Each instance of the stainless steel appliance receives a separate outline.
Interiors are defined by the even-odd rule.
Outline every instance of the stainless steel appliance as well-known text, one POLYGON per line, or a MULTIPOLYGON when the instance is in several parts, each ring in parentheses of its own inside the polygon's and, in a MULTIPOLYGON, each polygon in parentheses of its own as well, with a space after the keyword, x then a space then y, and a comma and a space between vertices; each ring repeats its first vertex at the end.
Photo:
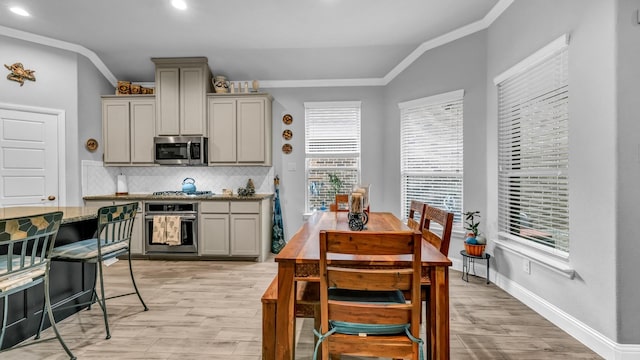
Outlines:
POLYGON ((198 204, 185 202, 145 202, 145 219, 144 223, 145 229, 145 253, 149 255, 158 254, 169 254, 173 253, 182 254, 197 254, 198 234, 198 204), (153 236, 154 216, 180 216, 180 245, 170 245, 154 242, 153 236))
POLYGON ((176 136, 172 137, 166 136, 161 137, 154 137, 155 163, 165 165, 199 165, 203 166, 207 165, 208 159, 208 139, 205 137, 176 136))

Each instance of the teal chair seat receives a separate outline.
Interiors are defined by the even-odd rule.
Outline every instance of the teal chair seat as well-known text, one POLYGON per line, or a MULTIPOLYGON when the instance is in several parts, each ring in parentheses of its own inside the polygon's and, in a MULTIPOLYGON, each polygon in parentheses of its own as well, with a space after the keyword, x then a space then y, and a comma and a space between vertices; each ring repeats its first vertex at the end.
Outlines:
POLYGON ((44 276, 46 269, 46 265, 40 257, 26 258, 26 259, 19 255, 11 255, 11 271, 8 265, 9 261, 5 255, 0 258, 0 293, 7 292, 10 290, 20 291, 19 287, 29 287, 27 285, 34 281, 38 280, 44 276), (13 269, 20 269, 21 263, 25 267, 18 271, 13 271, 13 269))
POLYGON ((54 248, 52 252, 52 257, 59 259, 67 259, 88 260, 98 258, 98 248, 100 245, 100 253, 103 259, 120 255, 126 253, 128 249, 128 242, 124 241, 116 242, 107 242, 107 240, 100 240, 94 238, 80 241, 54 248))

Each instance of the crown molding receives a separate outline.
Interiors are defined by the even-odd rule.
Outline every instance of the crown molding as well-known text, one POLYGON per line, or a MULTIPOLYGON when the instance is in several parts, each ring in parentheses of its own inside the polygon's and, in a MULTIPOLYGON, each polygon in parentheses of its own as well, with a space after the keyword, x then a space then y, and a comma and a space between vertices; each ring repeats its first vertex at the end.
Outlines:
MULTIPOLYGON (((487 28, 512 4, 514 0, 499 0, 483 19, 467 25, 425 42, 420 45, 382 78, 336 79, 294 80, 260 80, 260 86, 264 88, 339 87, 378 86, 385 86, 406 69, 423 54, 430 50, 487 28)), ((111 84, 116 87, 117 79, 97 55, 92 51, 82 46, 67 42, 6 27, 0 25, 0 35, 49 46, 78 53, 88 58, 111 84)))
POLYGON ((419 46, 396 66, 383 78, 386 85, 392 81, 396 77, 405 70, 415 61, 427 51, 464 37, 487 28, 512 4, 514 0, 499 0, 483 19, 459 28, 436 38, 426 41, 419 46))
POLYGON ((82 55, 88 58, 111 84, 116 88, 117 82, 116 78, 98 56, 92 51, 82 46, 72 43, 59 40, 52 38, 31 33, 2 26, 0 26, 0 34, 9 37, 57 48, 64 50, 71 51, 82 55))

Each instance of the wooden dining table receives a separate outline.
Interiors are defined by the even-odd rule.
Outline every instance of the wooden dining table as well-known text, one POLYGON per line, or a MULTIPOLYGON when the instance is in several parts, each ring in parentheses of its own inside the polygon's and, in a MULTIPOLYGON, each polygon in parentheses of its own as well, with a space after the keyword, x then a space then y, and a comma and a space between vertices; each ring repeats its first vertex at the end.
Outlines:
MULTIPOLYGON (((278 265, 278 290, 276 318, 276 360, 293 360, 295 352, 295 316, 294 312, 295 298, 295 281, 319 281, 319 234, 321 230, 349 230, 348 219, 348 212, 316 212, 307 220, 275 258, 278 265)), ((425 321, 429 330, 427 342, 431 360, 448 360, 450 355, 449 322, 449 283, 448 270, 452 261, 423 239, 422 250, 422 274, 430 283, 428 298, 428 309, 425 321)), ((403 231, 411 230, 399 219, 390 212, 370 212, 368 223, 363 231, 403 231)), ((401 256, 368 257, 359 255, 347 256, 343 255, 339 258, 329 258, 332 262, 367 264, 373 266, 391 266, 395 263, 408 260, 401 256)))

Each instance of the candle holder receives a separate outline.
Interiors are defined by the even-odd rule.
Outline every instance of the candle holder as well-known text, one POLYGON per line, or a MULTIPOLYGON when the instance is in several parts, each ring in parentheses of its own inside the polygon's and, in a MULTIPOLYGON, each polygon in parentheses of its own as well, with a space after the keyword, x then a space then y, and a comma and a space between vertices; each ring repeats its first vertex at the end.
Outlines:
POLYGON ((349 228, 354 231, 359 231, 363 230, 365 226, 368 221, 368 216, 364 209, 364 194, 360 192, 354 192, 350 195, 349 204, 349 211, 348 215, 349 223, 349 228))

